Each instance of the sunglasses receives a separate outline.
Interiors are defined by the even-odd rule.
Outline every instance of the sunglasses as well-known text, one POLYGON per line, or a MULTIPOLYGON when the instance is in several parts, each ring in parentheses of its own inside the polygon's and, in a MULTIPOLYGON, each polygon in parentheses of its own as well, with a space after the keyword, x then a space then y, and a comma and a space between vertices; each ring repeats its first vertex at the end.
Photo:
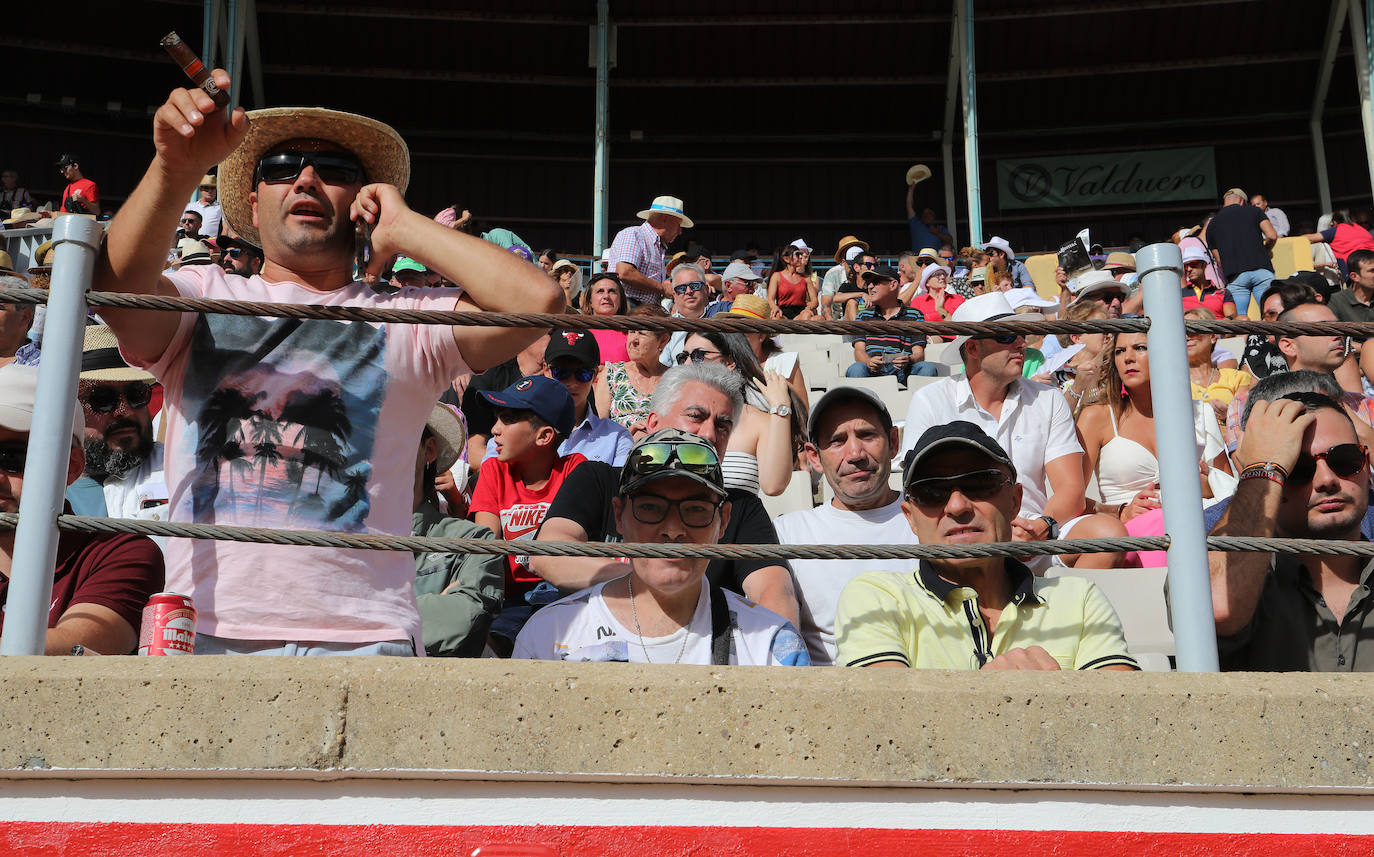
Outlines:
MULTIPOLYGON (((630 481, 665 470, 683 470, 717 483, 721 482, 719 457, 713 447, 705 443, 691 443, 664 441, 640 444, 631 451, 622 470, 622 481, 630 481), (679 466, 673 467, 674 461, 679 466)), ((658 521, 644 521, 649 524, 658 521)))
POLYGON ((692 281, 687 283, 680 283, 673 286, 674 293, 678 295, 685 295, 689 290, 693 293, 697 293, 701 291, 705 288, 706 284, 701 281, 692 281))
POLYGON ((706 362, 713 356, 719 357, 722 352, 714 350, 710 350, 698 348, 688 352, 680 352, 676 357, 676 364, 682 365, 689 361, 695 364, 706 362))
POLYGON ((857 265, 866 269, 874 269, 876 266, 876 262, 858 262, 857 265))
POLYGON ((25 446, 13 446, 9 447, 0 447, 0 470, 13 475, 22 475, 25 470, 27 450, 25 446))
POLYGON ((312 166, 321 180, 329 184, 342 185, 358 183, 364 174, 361 164, 353 155, 343 152, 306 152, 286 150, 266 154, 258 161, 256 173, 257 180, 271 184, 293 181, 298 178, 307 165, 312 166))
POLYGON ((991 499, 1013 480, 1007 473, 999 469, 987 469, 953 476, 918 480, 908 483, 905 488, 906 496, 919 505, 928 506, 944 506, 947 502, 956 489, 969 500, 984 501, 991 499))
POLYGON ((592 381, 596 374, 596 368, 580 368, 574 369, 557 365, 549 365, 547 370, 554 380, 565 382, 570 378, 575 377, 578 382, 585 383, 592 381))
POLYGON ((1014 344, 1017 340, 1021 338, 1022 334, 1008 334, 1006 335, 998 336, 972 337, 975 339, 989 341, 1002 345, 1009 345, 1014 344))
POLYGON ((152 387, 144 382, 133 382, 122 387, 107 384, 95 387, 86 398, 86 405, 95 413, 109 413, 118 409, 121 398, 127 403, 130 410, 146 407, 151 399, 152 387))
POLYGON ((246 251, 240 247, 230 247, 224 251, 224 255, 230 258, 237 259, 245 255, 246 251))
POLYGON ((954 263, 954 256, 942 256, 941 259, 947 264, 954 263))
POLYGON ((1124 292, 1112 291, 1103 291, 1090 294, 1086 296, 1087 298, 1109 304, 1115 301, 1126 301, 1126 296, 1124 292))
POLYGON ((927 259, 919 259, 915 262, 918 267, 925 267, 930 265, 935 264, 935 260, 927 259))
POLYGON ((184 218, 179 221, 180 225, 193 225, 199 222, 196 218, 184 218))
POLYGON ((1288 481, 1296 483, 1308 483, 1315 477, 1317 460, 1325 461, 1329 469, 1336 475, 1343 478, 1348 478, 1355 475, 1368 464, 1368 451, 1366 447, 1353 443, 1333 445, 1327 452, 1310 455, 1300 455, 1288 476, 1288 481))
POLYGON ((722 503, 718 501, 688 498, 674 501, 654 494, 637 494, 628 499, 632 515, 637 521, 647 524, 658 524, 665 520, 670 509, 676 507, 681 521, 685 526, 695 528, 708 526, 714 518, 722 503))

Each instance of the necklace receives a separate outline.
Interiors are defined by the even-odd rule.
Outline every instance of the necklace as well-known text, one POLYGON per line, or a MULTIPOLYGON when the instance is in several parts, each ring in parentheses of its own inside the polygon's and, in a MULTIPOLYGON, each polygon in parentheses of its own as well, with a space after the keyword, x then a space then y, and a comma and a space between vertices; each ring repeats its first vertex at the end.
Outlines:
MULTIPOLYGON (((638 618, 634 600, 633 583, 633 573, 627 577, 627 582, 636 634, 639 639, 646 663, 652 663, 647 650, 638 618)), ((690 619, 688 623, 683 629, 683 640, 682 645, 673 663, 679 664, 684 653, 690 630, 690 619)))

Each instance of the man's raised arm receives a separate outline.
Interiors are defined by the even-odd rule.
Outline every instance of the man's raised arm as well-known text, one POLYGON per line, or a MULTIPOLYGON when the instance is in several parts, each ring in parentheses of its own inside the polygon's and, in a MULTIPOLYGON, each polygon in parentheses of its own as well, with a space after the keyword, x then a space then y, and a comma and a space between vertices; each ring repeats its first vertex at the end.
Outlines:
MULTIPOLYGON (((248 118, 240 107, 228 117, 203 90, 198 89, 175 89, 154 115, 153 139, 156 153, 144 176, 112 222, 95 269, 93 284, 95 290, 150 295, 159 294, 176 295, 176 289, 160 276, 167 263, 167 251, 186 203, 207 171, 234 150, 248 131, 248 118)), ((107 309, 101 311, 129 356, 148 364, 157 360, 169 344, 179 322, 178 313, 107 309)), ((227 91, 232 81, 222 69, 212 72, 217 86, 227 91)))

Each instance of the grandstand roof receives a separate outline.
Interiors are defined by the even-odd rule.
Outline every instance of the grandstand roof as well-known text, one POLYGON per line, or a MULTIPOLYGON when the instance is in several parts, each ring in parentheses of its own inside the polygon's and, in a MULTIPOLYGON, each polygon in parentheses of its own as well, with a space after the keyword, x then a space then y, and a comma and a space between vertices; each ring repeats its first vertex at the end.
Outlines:
MULTIPOLYGON (((698 227, 693 236, 720 254, 753 239, 767 246, 802 235, 822 249, 848 231, 894 251, 906 246, 901 177, 909 164, 923 160, 936 170, 931 199, 942 210, 940 146, 951 35, 950 1, 850 0, 841 12, 824 0, 698 0, 689 7, 611 0, 611 17, 617 28, 610 106, 612 230, 624 225, 656 194, 681 195, 698 227)), ((1018 250, 1054 246, 1089 222, 1111 243, 1138 231, 1152 238, 1203 217, 1210 204, 1001 213, 996 206, 995 159, 1015 155, 1213 145, 1219 188, 1236 184, 1264 192, 1298 224, 1315 214, 1317 190, 1307 126, 1332 0, 1294 4, 1286 0, 977 0, 975 5, 985 232, 1007 235, 1018 250)), ((588 59, 594 0, 343 0, 327 3, 258 0, 257 16, 267 102, 326 105, 373 115, 398 127, 416 153, 412 203, 431 210, 457 200, 541 246, 590 250, 595 77, 588 59)), ((127 195, 149 155, 148 110, 183 81, 156 43, 171 28, 195 46, 201 40, 202 2, 163 0, 112 8, 97 2, 64 5, 64 16, 81 25, 57 29, 43 4, 12 4, 0 42, 6 50, 11 83, 0 96, 0 123, 12 133, 0 160, 21 168, 32 191, 53 195, 61 188, 51 163, 61 150, 83 152, 85 170, 111 199, 127 195)), ((1332 191, 1338 202, 1366 201, 1370 191, 1348 32, 1334 67, 1325 122, 1332 191)), ((962 140, 955 145, 962 225, 962 140)))

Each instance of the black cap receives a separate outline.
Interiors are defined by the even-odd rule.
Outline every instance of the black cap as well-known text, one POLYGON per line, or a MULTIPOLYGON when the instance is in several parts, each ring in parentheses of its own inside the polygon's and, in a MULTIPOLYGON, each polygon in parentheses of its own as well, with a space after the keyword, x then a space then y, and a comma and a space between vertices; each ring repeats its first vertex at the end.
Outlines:
POLYGON ((899 272, 891 266, 883 264, 878 264, 873 268, 862 272, 861 279, 865 281, 874 280, 898 280, 900 276, 899 272))
POLYGON ((807 430, 808 436, 814 443, 817 439, 816 434, 820 420, 825 411, 837 404, 847 401, 859 401, 876 409, 886 431, 890 431, 893 426, 893 422, 887 406, 875 392, 866 388, 851 386, 836 386, 827 391, 810 409, 807 430))
POLYGON ((728 495, 716 449, 704 438, 679 429, 668 428, 658 430, 641 438, 631 449, 621 470, 619 494, 625 496, 645 485, 664 478, 680 477, 688 479, 708 489, 722 499, 728 495), (659 444, 667 444, 674 447, 697 447, 703 461, 709 460, 712 464, 695 467, 683 463, 681 451, 662 464, 654 464, 642 448, 659 444))
POLYGON ((975 424, 960 419, 948 423, 931 427, 922 434, 904 461, 902 483, 905 488, 913 479, 921 476, 920 465, 939 451, 960 446, 974 449, 1007 466, 1015 479, 1016 469, 1006 452, 996 441, 975 424))
POLYGON ((216 241, 219 248, 222 250, 232 247, 237 247, 246 250, 251 254, 258 258, 263 258, 263 251, 255 245, 241 238, 225 236, 220 236, 216 241))
POLYGON ((551 333, 544 357, 547 364, 559 358, 572 358, 585 367, 592 368, 599 366, 601 361, 598 343, 590 330, 570 329, 555 329, 551 333))
POLYGON ((730 257, 731 261, 753 261, 757 258, 756 255, 745 249, 735 250, 730 257))
POLYGON ((710 250, 692 240, 688 245, 686 249, 684 259, 687 260, 694 260, 701 257, 710 257, 710 250))
POLYGON ((61 155, 55 166, 62 167, 75 164, 79 164, 80 159, 75 153, 66 153, 61 155))

